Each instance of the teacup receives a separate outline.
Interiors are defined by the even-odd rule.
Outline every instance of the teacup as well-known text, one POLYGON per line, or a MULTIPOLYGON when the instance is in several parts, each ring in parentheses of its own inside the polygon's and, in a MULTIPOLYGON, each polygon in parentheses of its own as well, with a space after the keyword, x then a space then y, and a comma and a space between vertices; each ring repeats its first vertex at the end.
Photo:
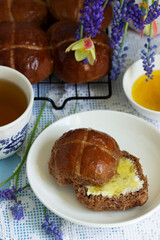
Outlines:
MULTIPOLYGON (((19 86, 16 88, 19 88, 21 92, 23 92, 24 96, 26 100, 26 106, 24 112, 14 120, 6 124, 0 126, 0 159, 3 159, 8 157, 14 154, 20 147, 24 141, 26 135, 27 129, 28 124, 30 120, 32 112, 34 99, 34 94, 32 86, 28 79, 22 74, 16 70, 13 69, 8 67, 2 66, 0 66, 0 80, 3 80, 3 82, 7 81, 14 85, 19 86)), ((1 111, 0 115, 1 117, 3 113, 1 111)))

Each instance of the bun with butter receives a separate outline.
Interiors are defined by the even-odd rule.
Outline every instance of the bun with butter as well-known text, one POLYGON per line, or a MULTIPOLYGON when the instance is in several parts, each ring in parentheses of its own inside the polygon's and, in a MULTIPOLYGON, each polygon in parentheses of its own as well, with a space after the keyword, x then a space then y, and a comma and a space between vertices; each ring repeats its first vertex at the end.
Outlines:
POLYGON ((122 210, 144 205, 148 199, 148 186, 147 177, 143 176, 143 171, 139 159, 125 151, 121 151, 121 158, 119 164, 117 168, 117 172, 109 181, 105 183, 102 187, 97 185, 86 185, 74 184, 75 189, 77 198, 80 203, 84 205, 90 209, 97 211, 122 210))
POLYGON ((49 163, 49 172, 57 181, 61 185, 73 184, 78 201, 87 207, 95 211, 114 210, 123 210, 137 206, 143 205, 148 200, 148 188, 147 177, 143 176, 143 171, 139 161, 139 159, 125 151, 121 151, 115 139, 105 133, 91 129, 82 128, 80 129, 72 130, 62 135, 55 143, 53 147, 49 163))

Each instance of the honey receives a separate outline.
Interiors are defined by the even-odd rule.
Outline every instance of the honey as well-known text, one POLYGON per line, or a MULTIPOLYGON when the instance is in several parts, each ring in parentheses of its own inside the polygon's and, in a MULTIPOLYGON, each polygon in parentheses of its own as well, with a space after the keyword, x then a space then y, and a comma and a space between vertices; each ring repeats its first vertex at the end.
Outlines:
POLYGON ((9 81, 2 79, 0 79, 0 126, 3 126, 15 120, 23 114, 26 109, 28 105, 27 97, 26 96, 24 92, 20 87, 13 83, 9 81))
POLYGON ((117 168, 117 173, 105 184, 102 187, 98 186, 87 186, 88 189, 87 194, 88 195, 100 195, 100 194, 104 197, 106 196, 111 197, 115 196, 117 197, 121 194, 125 194, 131 192, 137 191, 142 188, 143 184, 143 180, 142 182, 137 175, 137 170, 135 164, 129 159, 123 157, 122 159, 121 157, 119 164, 117 168))
POLYGON ((134 101, 140 105, 148 109, 156 111, 160 111, 160 70, 156 70, 152 72, 153 76, 153 79, 148 79, 150 80, 146 81, 146 75, 143 75, 137 79, 133 85, 132 90, 132 96, 134 101))

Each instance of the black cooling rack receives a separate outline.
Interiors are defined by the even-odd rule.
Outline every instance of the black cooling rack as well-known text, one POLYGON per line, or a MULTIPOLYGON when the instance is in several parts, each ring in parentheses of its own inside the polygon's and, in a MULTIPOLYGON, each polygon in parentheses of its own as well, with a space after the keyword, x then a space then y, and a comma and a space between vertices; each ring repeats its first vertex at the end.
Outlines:
POLYGON ((110 98, 112 94, 111 80, 109 75, 101 79, 92 82, 80 84, 74 84, 66 83, 58 79, 53 75, 50 75, 47 79, 41 82, 37 83, 37 85, 35 93, 35 100, 45 100, 49 101, 52 105, 54 109, 59 110, 63 109, 66 104, 68 101, 77 100, 87 100, 96 99, 94 100, 106 99, 110 98), (62 98, 60 96, 58 100, 55 98, 61 94, 62 94, 62 98), (53 94, 46 95, 49 91, 53 94))

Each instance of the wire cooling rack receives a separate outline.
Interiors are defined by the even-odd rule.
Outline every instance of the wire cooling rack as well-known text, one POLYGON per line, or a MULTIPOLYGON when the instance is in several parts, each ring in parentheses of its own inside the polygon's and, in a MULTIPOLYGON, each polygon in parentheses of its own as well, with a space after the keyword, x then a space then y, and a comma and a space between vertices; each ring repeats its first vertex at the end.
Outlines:
POLYGON ((85 100, 96 99, 94 100, 106 99, 110 98, 112 94, 111 80, 109 75, 101 79, 92 82, 79 84, 74 84, 66 83, 58 79, 53 75, 50 75, 47 79, 41 82, 37 83, 35 94, 35 100, 45 100, 49 101, 52 105, 54 109, 59 110, 63 109, 64 107, 68 101, 77 100, 85 100), (45 95, 48 94, 47 96, 45 95))

